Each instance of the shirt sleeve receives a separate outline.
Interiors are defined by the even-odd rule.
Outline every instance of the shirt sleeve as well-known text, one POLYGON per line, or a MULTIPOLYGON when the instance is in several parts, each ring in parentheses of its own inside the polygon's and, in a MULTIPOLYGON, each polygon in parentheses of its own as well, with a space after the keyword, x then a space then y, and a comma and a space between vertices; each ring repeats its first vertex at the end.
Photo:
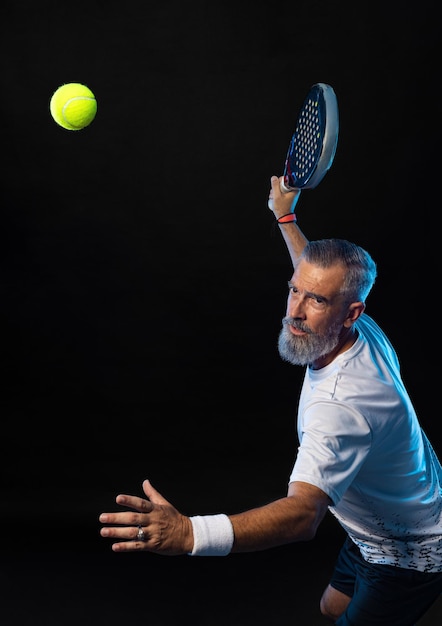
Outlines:
POLYGON ((299 439, 300 443, 296 460, 290 478, 290 482, 300 481, 315 485, 327 494, 336 506, 348 487, 353 481, 363 464, 371 445, 371 431, 369 425, 362 415, 350 407, 337 402, 329 401, 320 401, 307 407, 300 423, 299 439))

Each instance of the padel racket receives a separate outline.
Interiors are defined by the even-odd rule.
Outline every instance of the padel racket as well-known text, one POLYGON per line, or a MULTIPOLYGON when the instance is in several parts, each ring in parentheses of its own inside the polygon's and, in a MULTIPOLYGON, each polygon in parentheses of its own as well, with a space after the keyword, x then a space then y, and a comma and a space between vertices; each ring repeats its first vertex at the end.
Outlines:
POLYGON ((323 83, 317 83, 311 87, 299 112, 295 128, 289 145, 284 168, 284 181, 281 185, 281 191, 286 192, 296 189, 312 189, 319 184, 333 163, 337 145, 339 129, 339 119, 336 93, 330 85, 323 83))

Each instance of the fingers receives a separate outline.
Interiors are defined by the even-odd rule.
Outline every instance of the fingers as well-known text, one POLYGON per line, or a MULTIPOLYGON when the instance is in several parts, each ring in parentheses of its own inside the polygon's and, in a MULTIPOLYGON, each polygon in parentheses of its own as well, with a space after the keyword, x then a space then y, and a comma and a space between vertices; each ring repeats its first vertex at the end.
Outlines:
POLYGON ((100 514, 99 519, 100 522, 105 524, 112 525, 121 525, 138 527, 144 523, 146 519, 145 515, 128 511, 122 512, 107 512, 100 514))
POLYGON ((123 512, 103 513, 99 516, 99 521, 107 525, 100 529, 100 535, 103 537, 118 540, 112 546, 112 550, 120 552, 123 551, 146 550, 149 548, 148 543, 149 538, 148 529, 149 522, 145 514, 128 511, 123 512))
POLYGON ((276 175, 272 175, 271 178, 271 184, 272 190, 281 188, 280 187, 280 181, 283 180, 283 177, 277 177, 276 175))
POLYGON ((132 496, 127 494, 119 494, 116 498, 116 503, 125 507, 133 509, 140 512, 147 513, 151 512, 153 508, 153 504, 148 500, 136 496, 132 496))
POLYGON ((269 194, 268 206, 271 211, 274 211, 274 202, 273 204, 274 192, 276 190, 278 190, 279 186, 279 179, 277 176, 273 175, 271 178, 271 188, 269 194))
POLYGON ((111 547, 114 552, 131 552, 135 551, 148 550, 148 548, 145 542, 135 541, 126 542, 120 541, 111 545, 111 547))
MULTIPOLYGON (((108 525, 100 530, 101 536, 109 538, 116 538, 122 541, 133 541, 137 539, 139 544, 142 536, 140 529, 147 523, 146 515, 152 512, 155 505, 148 500, 138 497, 125 494, 119 494, 116 498, 117 505, 118 504, 134 510, 130 511, 106 512, 99 515, 99 522, 108 525)), ((131 544, 124 549, 139 549, 140 546, 131 544)), ((124 548, 117 548, 119 550, 124 548)))
POLYGON ((102 537, 118 540, 112 544, 112 550, 116 552, 124 552, 145 550, 149 550, 149 537, 146 529, 145 529, 140 525, 136 526, 122 527, 106 527, 101 529, 100 533, 102 537))
POLYGON ((145 494, 149 499, 152 503, 160 505, 169 505, 170 503, 157 491, 153 488, 149 480, 143 480, 143 490, 145 494))
MULTIPOLYGON (((117 526, 109 526, 103 527, 100 531, 101 537, 112 538, 117 539, 121 541, 143 541, 139 536, 139 529, 142 528, 141 525, 126 525, 122 526, 118 525, 124 523, 120 521, 110 521, 106 523, 117 524, 117 526)), ((101 516, 100 519, 101 522, 101 516)))

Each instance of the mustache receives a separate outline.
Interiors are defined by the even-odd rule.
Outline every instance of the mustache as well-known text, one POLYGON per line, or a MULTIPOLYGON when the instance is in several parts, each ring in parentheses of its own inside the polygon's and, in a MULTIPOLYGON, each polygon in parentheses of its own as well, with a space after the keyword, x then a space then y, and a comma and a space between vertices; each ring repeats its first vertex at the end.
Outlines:
POLYGON ((287 316, 282 319, 282 324, 286 326, 291 326, 299 330, 309 334, 313 334, 313 332, 307 325, 293 317, 292 317, 287 316))

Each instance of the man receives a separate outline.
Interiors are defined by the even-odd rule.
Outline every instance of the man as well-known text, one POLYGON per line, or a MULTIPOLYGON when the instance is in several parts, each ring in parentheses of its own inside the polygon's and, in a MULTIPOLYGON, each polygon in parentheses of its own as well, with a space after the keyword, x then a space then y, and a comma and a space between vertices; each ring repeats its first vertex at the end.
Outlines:
POLYGON ((287 309, 278 343, 281 357, 291 363, 307 366, 298 409, 299 448, 290 478, 287 496, 263 506, 232 515, 183 516, 145 480, 142 486, 147 499, 126 495, 117 496, 116 502, 132 510, 101 514, 102 536, 119 540, 112 545, 114 552, 145 550, 162 554, 223 555, 238 552, 256 551, 313 538, 328 509, 332 512, 349 535, 339 555, 332 578, 321 599, 320 610, 327 619, 341 626, 413 626, 442 592, 442 467, 418 421, 400 375, 399 364, 392 345, 376 323, 365 313, 365 301, 376 279, 376 266, 370 255, 356 244, 337 239, 308 242, 297 225, 294 210, 301 192, 281 193, 280 178, 272 176, 269 200, 295 268, 289 286, 287 309))

